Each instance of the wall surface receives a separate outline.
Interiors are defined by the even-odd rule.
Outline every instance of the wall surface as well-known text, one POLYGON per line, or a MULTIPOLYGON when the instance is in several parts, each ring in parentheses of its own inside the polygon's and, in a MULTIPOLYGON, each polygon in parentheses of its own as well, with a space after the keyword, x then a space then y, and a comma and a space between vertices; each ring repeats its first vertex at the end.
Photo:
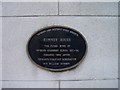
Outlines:
POLYGON ((73 2, 69 3, 61 2, 30 2, 3 2, 2 5, 2 62, 2 78, 3 88, 117 88, 118 86, 118 15, 118 2, 94 3, 85 2, 87 3, 81 2, 73 2), (84 35, 87 41, 88 45, 88 49, 87 54, 85 58, 81 64, 76 68, 68 71, 62 72, 52 72, 44 70, 34 65, 30 60, 27 55, 26 48, 27 43, 32 34, 38 30, 44 27, 53 25, 57 25, 66 26, 73 28, 77 30, 84 35))
MULTIPOLYGON (((0 17, 0 49, 1 47, 0 52, 0 67, 1 65, 0 72, 0 90, 2 87, 2 17, 0 17)), ((2 3, 0 1, 0 16, 2 16, 2 3)))

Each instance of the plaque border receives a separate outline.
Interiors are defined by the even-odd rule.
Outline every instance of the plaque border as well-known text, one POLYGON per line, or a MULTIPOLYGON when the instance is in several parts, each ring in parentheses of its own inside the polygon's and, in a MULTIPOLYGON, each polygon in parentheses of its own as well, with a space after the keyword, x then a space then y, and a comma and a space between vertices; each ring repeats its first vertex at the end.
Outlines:
POLYGON ((88 46, 85 36, 82 34, 77 30, 67 26, 59 25, 50 25, 52 26, 41 27, 43 28, 36 30, 38 31, 33 32, 33 33, 30 37, 27 42, 26 49, 27 55, 31 62, 39 68, 43 68, 41 69, 53 72, 59 72, 68 71, 72 69, 75 69, 79 64, 80 66, 80 64, 86 56, 86 55, 88 51, 88 46), (49 29, 50 28, 62 28, 69 29, 75 32, 78 32, 76 33, 82 36, 82 37, 85 41, 86 46, 86 50, 84 55, 80 61, 76 64, 72 66, 62 69, 52 69, 41 66, 34 61, 30 55, 29 52, 28 48, 29 42, 33 36, 40 32, 46 30, 44 29, 49 29))

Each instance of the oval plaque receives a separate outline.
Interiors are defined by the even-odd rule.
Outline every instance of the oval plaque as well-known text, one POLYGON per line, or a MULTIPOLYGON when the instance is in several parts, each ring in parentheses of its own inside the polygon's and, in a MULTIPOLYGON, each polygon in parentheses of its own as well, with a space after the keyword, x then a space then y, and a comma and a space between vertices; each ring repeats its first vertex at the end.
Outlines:
POLYGON ((58 26, 54 26, 52 27, 48 27, 41 30, 32 35, 32 36, 29 41, 27 46, 28 52, 29 55, 32 60, 35 63, 41 67, 48 70, 53 71, 61 71, 71 69, 77 66, 83 58, 85 55, 87 46, 85 38, 80 33, 73 29, 66 27, 58 26))

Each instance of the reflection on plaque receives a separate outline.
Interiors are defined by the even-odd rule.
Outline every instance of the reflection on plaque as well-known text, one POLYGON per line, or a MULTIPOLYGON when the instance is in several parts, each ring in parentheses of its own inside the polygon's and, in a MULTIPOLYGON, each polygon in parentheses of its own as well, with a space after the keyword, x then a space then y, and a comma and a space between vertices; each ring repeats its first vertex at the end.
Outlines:
POLYGON ((66 27, 58 26, 54 26, 52 27, 48 27, 41 30, 40 30, 34 34, 33 34, 28 43, 27 48, 29 56, 33 62, 42 68, 47 69, 45 70, 56 71, 62 71, 74 68, 75 67, 79 64, 85 55, 87 47, 85 39, 79 32, 73 29, 66 27))

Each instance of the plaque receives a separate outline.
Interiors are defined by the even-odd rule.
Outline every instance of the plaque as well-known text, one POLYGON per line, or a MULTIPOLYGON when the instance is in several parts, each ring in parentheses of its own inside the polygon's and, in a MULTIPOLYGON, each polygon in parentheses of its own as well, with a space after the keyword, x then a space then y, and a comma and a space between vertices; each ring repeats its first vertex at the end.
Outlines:
POLYGON ((78 31, 71 28, 60 26, 52 26, 50 27, 44 28, 40 30, 33 34, 29 40, 27 47, 28 54, 32 61, 39 66, 44 69, 52 71, 62 71, 71 69, 79 65, 79 64, 82 60, 84 57, 86 53, 87 48, 87 44, 85 39, 82 34, 78 32, 78 31))

